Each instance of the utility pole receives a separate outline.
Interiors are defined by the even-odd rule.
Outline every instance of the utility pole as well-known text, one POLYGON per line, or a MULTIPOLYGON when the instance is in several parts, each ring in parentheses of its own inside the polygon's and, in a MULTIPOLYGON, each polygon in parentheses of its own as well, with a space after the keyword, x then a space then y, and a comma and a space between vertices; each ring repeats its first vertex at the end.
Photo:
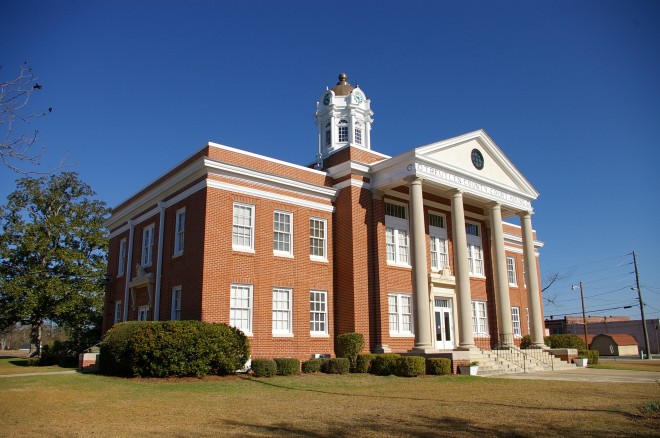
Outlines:
MULTIPOLYGON (((588 334, 587 323, 586 316, 584 298, 582 281, 579 282, 579 287, 581 295, 582 307, 583 318, 584 328, 584 339, 587 351, 588 349, 589 351, 588 334)), ((572 287, 573 291, 574 290, 578 287, 574 285, 572 287)))
POLYGON ((644 308, 639 280, 639 276, 637 263, 635 250, 632 252, 633 258, 635 271, 636 281, 636 286, 638 294, 639 302, 641 313, 641 317, 644 337, 645 339, 645 345, 646 349, 647 359, 651 359, 650 346, 649 338, 646 323, 644 308))

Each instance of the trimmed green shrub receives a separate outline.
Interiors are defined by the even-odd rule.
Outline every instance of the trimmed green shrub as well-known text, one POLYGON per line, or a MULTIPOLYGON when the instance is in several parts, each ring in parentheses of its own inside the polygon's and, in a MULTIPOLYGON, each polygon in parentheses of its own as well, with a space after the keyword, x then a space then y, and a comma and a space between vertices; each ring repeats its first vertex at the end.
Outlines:
POLYGON ((296 358, 275 358, 274 360, 277 366, 277 375, 294 375, 300 373, 300 361, 296 358))
POLYGON ((402 356, 394 353, 386 353, 384 354, 378 354, 371 364, 371 369, 370 373, 383 376, 391 375, 396 373, 397 360, 402 356))
POLYGON ((531 337, 530 335, 526 335, 522 337, 520 347, 522 349, 526 349, 531 347, 532 345, 531 337))
POLYGON ((350 368, 350 363, 349 359, 345 358, 332 358, 323 362, 321 366, 321 371, 327 374, 345 374, 349 372, 350 368))
POLYGON ((430 358, 426 360, 426 374, 431 375, 452 375, 452 367, 451 360, 447 358, 430 358))
POLYGON ((578 358, 587 358, 588 360, 588 364, 593 365, 597 365, 599 362, 599 351, 595 350, 589 350, 583 349, 585 350, 579 350, 578 353, 578 358))
POLYGON ((128 322, 117 324, 107 332, 101 344, 99 371, 103 374, 125 376, 165 377, 174 376, 191 376, 202 377, 207 374, 225 375, 233 373, 242 368, 251 354, 247 337, 239 330, 224 324, 215 324, 198 321, 165 321, 163 322, 128 322))
POLYGON ((56 340, 49 345, 45 345, 42 347, 41 356, 39 359, 39 365, 54 365, 56 364, 62 367, 76 367, 78 363, 78 353, 73 342, 69 341, 60 341, 56 340))
POLYGON ((272 359, 261 358, 252 360, 251 369, 255 377, 271 377, 276 375, 278 370, 276 361, 272 359))
POLYGON ((372 362, 376 358, 377 354, 358 354, 356 358, 356 363, 355 368, 350 371, 357 373, 369 373, 370 371, 372 362))
POLYGON ((302 363, 302 372, 305 373, 314 373, 319 372, 324 361, 324 359, 319 358, 315 358, 309 360, 302 363))
POLYGON ((581 350, 582 349, 587 349, 583 339, 576 335, 572 334, 556 334, 544 338, 545 344, 552 348, 569 348, 581 350))
POLYGON ((365 344, 364 337, 361 333, 346 333, 337 335, 335 345, 336 356, 339 358, 348 358, 350 362, 350 366, 352 370, 356 368, 356 360, 357 356, 364 347, 365 344))
POLYGON ((401 377, 414 377, 425 374, 425 358, 421 356, 404 356, 397 359, 395 374, 401 377))

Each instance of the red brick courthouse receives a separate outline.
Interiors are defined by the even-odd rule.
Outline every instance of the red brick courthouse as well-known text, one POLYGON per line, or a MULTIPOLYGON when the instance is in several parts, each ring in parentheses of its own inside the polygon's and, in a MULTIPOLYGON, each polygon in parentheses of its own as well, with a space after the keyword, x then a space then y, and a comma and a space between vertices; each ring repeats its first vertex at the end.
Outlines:
POLYGON ((324 91, 317 105, 318 145, 315 162, 306 167, 211 142, 114 209, 106 224, 111 233, 108 269, 111 278, 105 298, 104 331, 119 321, 187 319, 227 323, 240 328, 249 336, 254 357, 297 357, 304 360, 316 354, 334 354, 334 335, 346 332, 361 332, 371 352, 444 351, 473 350, 498 344, 511 345, 529 333, 535 344, 543 345, 543 317, 539 281, 538 250, 541 246, 532 227, 532 203, 539 194, 484 131, 480 130, 407 151, 392 157, 373 151, 370 136, 373 112, 362 89, 351 86, 343 74, 335 87, 324 91), (518 216, 520 227, 503 221, 518 216))

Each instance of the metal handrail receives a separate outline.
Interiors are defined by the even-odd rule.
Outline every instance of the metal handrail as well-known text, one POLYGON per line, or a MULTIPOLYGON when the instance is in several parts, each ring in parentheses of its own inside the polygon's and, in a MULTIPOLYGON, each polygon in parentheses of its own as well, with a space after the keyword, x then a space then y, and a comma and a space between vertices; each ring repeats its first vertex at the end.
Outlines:
POLYGON ((500 345, 492 349, 498 358, 506 361, 522 368, 524 373, 528 372, 527 369, 528 358, 548 366, 554 371, 554 362, 553 357, 549 355, 542 348, 531 348, 523 350, 517 347, 513 341, 513 336, 504 334, 503 333, 500 345))

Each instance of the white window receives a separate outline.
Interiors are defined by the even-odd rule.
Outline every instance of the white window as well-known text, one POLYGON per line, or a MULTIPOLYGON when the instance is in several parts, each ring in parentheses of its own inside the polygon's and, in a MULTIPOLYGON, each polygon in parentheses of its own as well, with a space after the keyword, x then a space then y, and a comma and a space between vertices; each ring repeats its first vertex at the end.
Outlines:
POLYGON ((292 213, 278 211, 274 211, 274 218, 273 226, 274 232, 274 239, 273 244, 274 254, 281 255, 285 255, 289 256, 292 255, 292 213))
POLYGON ((236 250, 246 250, 250 251, 254 249, 254 206, 246 204, 234 203, 233 208, 232 248, 236 250))
POLYGON ((487 317, 486 306, 486 302, 478 301, 472 301, 472 307, 473 329, 475 336, 489 336, 488 329, 487 317))
POLYGON ((412 314, 412 295, 408 294, 388 294, 388 305, 389 319, 390 335, 413 335, 412 314))
POLYGON ((272 330, 273 334, 292 334, 292 308, 291 304, 292 300, 292 290, 284 288, 273 288, 273 302, 272 325, 272 330))
POLYGON ((154 225, 152 224, 143 229, 142 255, 141 263, 143 267, 151 266, 153 259, 154 230, 154 225))
POLYGON ((117 301, 115 302, 114 315, 114 324, 118 324, 118 323, 122 322, 122 301, 117 301))
POLYGON ((432 270, 438 271, 449 266, 447 243, 447 232, 445 224, 446 223, 444 215, 431 213, 429 217, 430 251, 431 265, 432 270))
POLYGON ((482 243, 480 229, 479 224, 472 223, 466 223, 466 229, 470 274, 477 276, 484 276, 483 263, 482 243))
POLYGON ((521 330, 520 311, 519 307, 512 307, 511 310, 512 321, 512 325, 513 333, 514 337, 521 337, 522 335, 521 330))
POLYGON ((184 246, 185 217, 185 208, 176 211, 175 233, 174 254, 176 256, 183 254, 184 246))
POLYGON ((327 292, 323 291, 316 291, 312 290, 310 293, 310 335, 328 335, 327 316, 327 292))
POLYGON ((181 290, 181 286, 177 286, 172 289, 171 313, 171 320, 181 320, 181 301, 182 295, 181 290))
POLYGON ((510 285, 516 286, 517 284, 516 270, 515 263, 515 258, 513 257, 507 257, 507 269, 508 281, 510 285))
POLYGON ((408 224, 406 207, 402 205, 386 202, 385 205, 386 244, 387 262, 390 264, 410 266, 409 255, 409 245, 408 224))
POLYGON ((326 124, 325 133, 325 143, 326 147, 330 147, 331 145, 331 128, 330 123, 328 123, 326 124))
POLYGON ((362 128, 358 127, 356 127, 355 130, 355 143, 358 144, 362 144, 362 128))
POLYGON ((120 242, 119 249, 118 273, 119 277, 123 276, 125 272, 126 261, 127 243, 126 239, 122 239, 120 242))
POLYGON ((338 142, 348 142, 348 122, 343 119, 339 121, 338 126, 338 142))
POLYGON ((325 260, 327 259, 327 221, 323 219, 310 218, 310 259, 325 260))
POLYGON ((137 320, 140 321, 148 321, 149 315, 149 307, 148 305, 146 306, 140 306, 138 309, 138 313, 137 320))
POLYGON ((241 330, 247 335, 252 335, 252 300, 253 285, 233 284, 231 285, 230 300, 230 325, 241 330))

